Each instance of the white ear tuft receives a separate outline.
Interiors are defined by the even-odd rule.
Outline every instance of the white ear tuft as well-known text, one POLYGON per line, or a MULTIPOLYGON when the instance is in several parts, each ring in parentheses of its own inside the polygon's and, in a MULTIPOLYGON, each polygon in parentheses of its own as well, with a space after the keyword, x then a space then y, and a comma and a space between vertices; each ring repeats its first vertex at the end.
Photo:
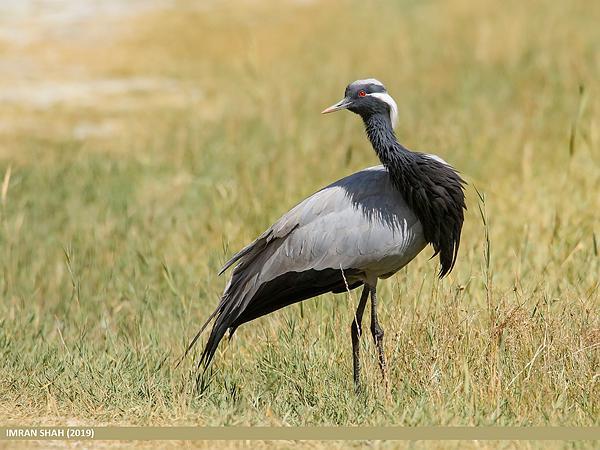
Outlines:
POLYGON ((372 93, 367 95, 378 98, 388 104, 390 111, 390 120, 393 128, 394 126, 394 129, 398 121, 398 108, 396 103, 390 95, 386 93, 372 93))

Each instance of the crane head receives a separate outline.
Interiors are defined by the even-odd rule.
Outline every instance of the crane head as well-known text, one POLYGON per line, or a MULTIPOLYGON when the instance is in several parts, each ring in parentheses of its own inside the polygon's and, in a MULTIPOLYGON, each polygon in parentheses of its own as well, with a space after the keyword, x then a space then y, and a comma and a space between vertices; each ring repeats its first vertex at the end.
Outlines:
POLYGON ((372 78, 370 79, 358 80, 351 83, 346 87, 344 98, 337 103, 323 110, 321 114, 325 114, 345 109, 347 109, 359 115, 365 119, 375 114, 383 114, 389 117, 392 126, 396 126, 398 115, 398 111, 396 103, 388 93, 384 85, 378 80, 372 78))

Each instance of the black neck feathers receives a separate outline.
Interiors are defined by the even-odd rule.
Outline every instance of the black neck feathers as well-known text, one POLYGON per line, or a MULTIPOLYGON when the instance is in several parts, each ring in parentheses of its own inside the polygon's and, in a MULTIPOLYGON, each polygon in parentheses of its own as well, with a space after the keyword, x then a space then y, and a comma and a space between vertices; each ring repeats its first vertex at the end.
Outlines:
POLYGON ((368 117, 363 117, 368 137, 381 162, 387 169, 393 183, 422 224, 425 240, 432 245, 435 255, 439 254, 441 266, 439 276, 443 277, 453 269, 459 248, 462 227, 464 219, 465 200, 463 186, 465 182, 452 167, 427 155, 408 150, 397 141, 389 118, 384 114, 375 114, 368 117))

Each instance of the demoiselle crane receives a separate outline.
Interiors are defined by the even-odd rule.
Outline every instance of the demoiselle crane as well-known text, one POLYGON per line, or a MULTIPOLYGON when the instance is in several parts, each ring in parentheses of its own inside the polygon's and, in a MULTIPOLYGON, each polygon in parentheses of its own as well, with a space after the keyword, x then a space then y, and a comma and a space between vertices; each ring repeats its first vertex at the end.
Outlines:
POLYGON ((387 387, 386 366, 383 344, 384 332, 379 323, 377 312, 377 282, 394 274, 408 263, 429 244, 433 247, 434 256, 439 254, 441 279, 453 269, 458 253, 465 208, 464 181, 452 167, 437 156, 410 151, 398 142, 393 129, 399 115, 397 105, 381 82, 375 79, 364 79, 349 84, 341 101, 324 110, 323 114, 346 109, 360 115, 364 122, 367 135, 382 165, 365 169, 341 179, 313 194, 289 211, 254 241, 232 257, 218 274, 235 265, 233 272, 218 305, 188 347, 188 352, 210 322, 214 322, 199 362, 206 368, 213 358, 219 344, 227 331, 232 335, 240 325, 292 304, 329 292, 340 293, 364 286, 351 327, 351 338, 353 353, 353 377, 356 388, 360 383, 359 341, 363 315, 369 294, 371 298, 371 331, 377 350, 380 369, 387 387))

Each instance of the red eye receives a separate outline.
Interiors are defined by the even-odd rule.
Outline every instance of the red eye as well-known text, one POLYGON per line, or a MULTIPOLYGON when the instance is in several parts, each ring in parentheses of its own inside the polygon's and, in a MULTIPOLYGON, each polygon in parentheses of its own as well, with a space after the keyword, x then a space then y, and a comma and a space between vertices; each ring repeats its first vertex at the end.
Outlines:
POLYGON ((366 96, 366 92, 364 90, 360 90, 358 94, 360 98, 361 97, 365 97, 366 96))

